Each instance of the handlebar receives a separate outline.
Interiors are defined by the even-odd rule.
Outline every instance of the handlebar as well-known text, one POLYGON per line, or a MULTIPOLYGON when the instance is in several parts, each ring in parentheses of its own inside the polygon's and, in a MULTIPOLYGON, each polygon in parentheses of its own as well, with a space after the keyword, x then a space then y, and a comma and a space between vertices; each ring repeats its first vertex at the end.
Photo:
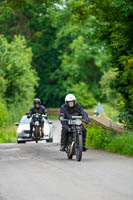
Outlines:
POLYGON ((45 114, 36 113, 32 114, 26 113, 27 117, 28 118, 29 118, 36 115, 36 114, 45 118, 47 118, 47 114, 43 115, 45 114))
POLYGON ((62 117, 60 117, 60 121, 65 121, 63 122, 67 121, 66 122, 70 120, 82 119, 82 116, 72 116, 71 119, 65 119, 62 117))
POLYGON ((61 123, 62 122, 68 122, 74 120, 75 121, 77 119, 82 120, 84 123, 89 124, 90 122, 85 120, 85 118, 84 120, 82 116, 72 116, 72 117, 73 118, 69 119, 60 118, 61 123))
POLYGON ((45 119, 47 116, 47 114, 44 115, 43 113, 42 115, 45 119))
POLYGON ((72 119, 82 119, 82 116, 72 116, 72 119))

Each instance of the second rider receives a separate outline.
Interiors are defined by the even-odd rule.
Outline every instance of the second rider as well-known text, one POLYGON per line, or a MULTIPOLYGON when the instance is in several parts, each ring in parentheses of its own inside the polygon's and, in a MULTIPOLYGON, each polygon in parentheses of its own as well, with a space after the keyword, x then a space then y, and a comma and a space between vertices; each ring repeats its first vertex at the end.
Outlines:
MULTIPOLYGON (((42 114, 47 115, 47 111, 45 107, 42 105, 41 106, 41 102, 40 99, 35 99, 34 101, 34 105, 30 110, 29 115, 28 113, 28 118, 29 118, 34 114, 38 113, 42 115, 42 114)), ((42 118, 40 122, 41 130, 42 138, 44 135, 44 121, 42 118)), ((32 133, 34 121, 34 119, 32 119, 30 125, 30 137, 32 137, 32 133)))

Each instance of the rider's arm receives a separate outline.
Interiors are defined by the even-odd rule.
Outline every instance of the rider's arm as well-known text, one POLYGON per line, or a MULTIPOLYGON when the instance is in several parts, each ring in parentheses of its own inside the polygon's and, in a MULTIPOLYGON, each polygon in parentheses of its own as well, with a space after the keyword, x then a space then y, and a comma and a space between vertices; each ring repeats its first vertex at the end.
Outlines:
POLYGON ((88 114, 84 111, 82 106, 79 104, 79 107, 80 113, 84 120, 88 123, 90 123, 90 121, 88 117, 88 114))
POLYGON ((47 113, 47 109, 43 106, 41 104, 41 114, 44 115, 45 115, 45 119, 47 119, 48 118, 47 113))
MULTIPOLYGON (((61 106, 60 111, 59 120, 62 121, 60 120, 65 119, 65 111, 64 106, 61 106)), ((61 123, 62 123, 62 122, 61 121, 61 123)))
POLYGON ((42 108, 42 114, 47 115, 47 110, 43 105, 42 108))
POLYGON ((32 107, 27 115, 27 118, 30 118, 33 113, 34 115, 34 107, 32 107))
POLYGON ((34 108, 33 106, 30 110, 29 115, 35 114, 34 113, 34 108))

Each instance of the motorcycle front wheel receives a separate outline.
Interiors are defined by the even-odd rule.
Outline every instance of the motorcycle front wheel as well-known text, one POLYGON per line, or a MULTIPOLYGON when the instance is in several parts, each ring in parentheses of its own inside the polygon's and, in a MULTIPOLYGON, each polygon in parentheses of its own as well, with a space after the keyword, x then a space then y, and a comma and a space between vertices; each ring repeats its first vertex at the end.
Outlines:
POLYGON ((73 155, 72 144, 69 144, 67 148, 67 157, 68 159, 72 159, 73 157, 73 155))
POLYGON ((81 135, 77 135, 75 146, 75 153, 77 161, 81 161, 82 157, 82 135, 80 134, 81 135))
POLYGON ((35 129, 35 142, 38 143, 39 132, 39 128, 38 125, 35 129))

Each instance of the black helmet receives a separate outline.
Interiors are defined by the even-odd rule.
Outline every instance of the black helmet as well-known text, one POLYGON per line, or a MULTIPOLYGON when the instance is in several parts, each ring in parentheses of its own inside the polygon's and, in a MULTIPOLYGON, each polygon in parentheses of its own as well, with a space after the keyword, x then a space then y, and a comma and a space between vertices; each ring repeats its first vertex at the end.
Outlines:
POLYGON ((38 99, 34 99, 34 105, 37 104, 41 104, 41 103, 40 99, 36 98, 38 99))

